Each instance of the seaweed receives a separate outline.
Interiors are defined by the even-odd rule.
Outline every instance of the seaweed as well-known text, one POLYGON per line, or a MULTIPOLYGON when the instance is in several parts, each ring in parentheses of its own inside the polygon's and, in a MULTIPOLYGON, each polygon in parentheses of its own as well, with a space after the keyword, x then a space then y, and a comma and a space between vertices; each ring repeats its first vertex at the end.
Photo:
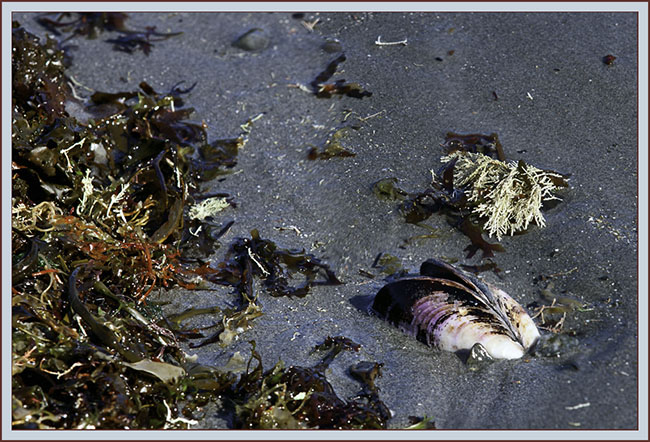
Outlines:
MULTIPOLYGON (((482 228, 470 219, 471 215, 466 210, 466 199, 463 193, 453 187, 453 179, 448 179, 448 172, 453 170, 453 165, 442 169, 443 172, 438 174, 438 178, 433 180, 430 187, 419 193, 412 193, 399 205, 399 211, 406 222, 430 229, 432 228, 421 223, 437 212, 446 216, 450 225, 454 226, 471 240, 471 244, 466 248, 467 258, 471 258, 478 250, 483 250, 483 257, 492 257, 494 251, 504 251, 500 244, 490 244, 482 238, 482 228)), ((440 233, 434 230, 433 234, 426 235, 426 237, 439 237, 440 233)))
POLYGON ((332 83, 326 83, 331 77, 335 75, 339 65, 346 60, 346 56, 342 54, 329 63, 325 69, 320 73, 316 77, 311 83, 313 93, 319 98, 330 98, 334 95, 344 95, 360 99, 371 96, 372 92, 367 91, 359 83, 346 83, 344 79, 339 79, 332 83))
POLYGON ((116 38, 105 40, 109 43, 113 43, 113 49, 131 54, 137 50, 142 50, 145 55, 149 55, 153 46, 153 42, 163 41, 171 37, 181 35, 183 32, 165 33, 160 33, 155 31, 155 27, 146 27, 145 32, 127 31, 129 32, 122 31, 122 34, 116 38))
POLYGON ((323 344, 316 347, 314 351, 330 351, 313 367, 291 366, 287 368, 281 360, 270 370, 264 371, 259 353, 255 352, 255 342, 251 342, 253 348, 246 372, 241 377, 235 388, 236 416, 235 427, 240 428, 275 428, 292 429, 307 428, 330 429, 384 429, 391 414, 385 404, 379 399, 378 390, 374 384, 374 380, 380 373, 381 363, 363 362, 351 368, 350 374, 361 382, 363 390, 360 394, 349 400, 340 399, 326 377, 325 372, 337 354, 344 350, 359 351, 359 345, 343 337, 328 337, 323 344), (253 359, 257 361, 257 365, 251 369, 253 359))
POLYGON ((44 45, 14 22, 12 32, 13 111, 12 126, 12 248, 15 254, 12 263, 12 424, 14 428, 185 428, 197 422, 190 418, 201 401, 216 397, 234 381, 230 373, 191 363, 177 342, 194 334, 173 327, 156 306, 147 305, 146 300, 153 290, 179 286, 192 289, 202 284, 200 268, 188 267, 182 257, 181 240, 199 230, 214 232, 204 239, 202 256, 218 246, 217 239, 229 227, 214 223, 214 211, 199 217, 185 206, 202 198, 205 174, 216 169, 226 171, 236 164, 236 150, 230 145, 206 165, 196 153, 203 146, 222 145, 208 142, 205 126, 186 121, 192 109, 183 107, 183 91, 176 86, 167 94, 159 94, 144 82, 136 92, 99 93, 93 97, 106 108, 103 116, 83 123, 65 112, 68 96, 61 50, 50 38, 44 45))
MULTIPOLYGON (((222 369, 194 363, 181 349, 178 342, 204 337, 195 347, 216 341, 228 346, 262 313, 253 279, 258 278, 271 296, 305 296, 314 285, 341 284, 330 267, 306 251, 283 249, 253 230, 250 239, 235 238, 224 260, 213 269, 206 262, 234 221, 219 222, 221 211, 237 205, 227 193, 204 193, 204 183, 230 172, 257 116, 245 123, 238 137, 208 142, 206 126, 189 121, 193 110, 184 106, 184 96, 194 88, 180 89, 179 84, 162 94, 143 81, 137 91, 94 92, 87 108, 96 117, 81 123, 64 110, 68 94, 61 52, 51 39, 45 45, 14 22, 12 68, 14 73, 12 242, 14 253, 12 264, 13 428, 185 428, 198 423, 203 405, 222 396, 233 398, 249 391, 261 369, 245 373, 237 383, 235 363, 222 369), (146 303, 153 290, 179 286, 188 289, 203 287, 207 280, 233 287, 240 298, 240 306, 228 309, 200 309, 165 318, 159 307, 146 303), (190 314, 222 314, 217 333, 206 338, 198 330, 181 328, 180 322, 190 314)), ((73 25, 84 26, 78 33, 91 32, 92 26, 82 21, 73 25)), ((336 397, 324 396, 318 406, 336 397)))
POLYGON ((66 12, 64 13, 57 13, 55 18, 50 18, 54 13, 45 13, 38 16, 36 22, 55 35, 59 36, 63 33, 71 34, 64 41, 69 40, 77 36, 83 36, 89 39, 95 39, 100 34, 106 31, 120 33, 118 37, 106 40, 106 42, 113 44, 113 50, 131 53, 141 49, 146 56, 150 53, 153 43, 175 36, 181 35, 183 32, 163 33, 157 32, 155 26, 147 26, 144 31, 131 30, 126 27, 125 23, 129 14, 117 12, 66 12))
MULTIPOLYGON (((540 329, 547 331, 540 339, 532 351, 532 355, 557 359, 575 351, 578 347, 579 341, 577 337, 580 333, 572 326, 582 313, 593 311, 593 307, 569 296, 557 294, 554 289, 554 281, 549 281, 544 288, 540 290, 540 300, 529 304, 528 308, 534 312, 533 316, 539 324, 540 329)), ((570 361, 565 361, 565 368, 571 368, 578 371, 578 366, 570 361)))
POLYGON ((329 135, 324 145, 320 150, 316 147, 313 147, 308 153, 308 160, 323 159, 329 159, 335 157, 347 157, 356 156, 356 154, 345 148, 342 141, 349 129, 349 125, 336 130, 329 135))
POLYGON ((494 252, 504 252, 505 250, 501 244, 487 242, 483 237, 483 228, 475 222, 469 217, 462 217, 458 226, 459 230, 471 240, 471 244, 464 249, 467 253, 467 259, 472 258, 478 250, 482 250, 482 257, 485 258, 494 256, 494 252))
POLYGON ((470 239, 471 243, 465 250, 469 259, 480 249, 483 253, 483 258, 493 257, 495 252, 503 252, 504 248, 499 243, 491 243, 482 238, 485 233, 500 240, 504 234, 524 233, 531 223, 543 227, 545 223, 541 210, 548 207, 548 203, 561 200, 554 194, 559 190, 568 186, 568 176, 549 170, 541 170, 522 161, 506 163, 503 149, 497 135, 470 134, 466 135, 449 132, 443 145, 446 153, 441 159, 444 163, 436 173, 432 172, 432 180, 429 187, 420 192, 410 193, 396 187, 397 178, 387 178, 374 183, 373 190, 378 197, 401 200, 399 210, 406 222, 423 226, 422 222, 437 213, 446 215, 450 224, 458 229, 470 239))
POLYGON ((223 261, 219 262, 216 268, 210 267, 203 267, 196 272, 212 283, 231 286, 240 296, 238 307, 224 310, 222 322, 213 334, 199 343, 190 345, 195 348, 218 342, 223 346, 231 344, 239 335, 249 328, 252 321, 263 314, 258 301, 258 295, 255 291, 254 278, 259 279, 269 295, 276 297, 288 296, 305 297, 313 286, 322 285, 337 285, 341 283, 327 264, 303 250, 293 250, 280 248, 273 241, 261 238, 258 231, 255 229, 250 232, 251 238, 235 238, 231 244, 223 261), (302 281, 292 286, 290 281, 295 280, 298 275, 302 275, 302 281))
POLYGON ((553 333, 571 333, 571 330, 563 330, 564 325, 567 318, 567 314, 571 314, 575 312, 585 312, 591 310, 583 302, 568 296, 560 295, 553 292, 554 285, 553 280, 547 283, 545 288, 540 291, 541 303, 536 302, 531 305, 534 311, 534 318, 539 317, 540 328, 547 330, 553 333))
POLYGON ((383 198, 389 200, 403 200, 408 196, 408 192, 396 186, 398 179, 395 177, 390 177, 379 180, 373 184, 373 193, 378 197, 383 198))
POLYGON ((12 94, 13 118, 19 126, 20 131, 14 134, 21 140, 38 138, 44 130, 58 118, 68 116, 63 105, 69 92, 65 83, 63 59, 63 53, 58 47, 55 41, 48 37, 45 44, 40 44, 40 40, 20 27, 17 22, 13 22, 12 35, 12 94))
POLYGON ((526 230, 531 222, 544 228, 545 220, 541 212, 543 202, 560 200, 555 194, 560 189, 568 186, 565 176, 555 172, 539 169, 522 161, 507 163, 492 159, 485 154, 457 151, 442 158, 443 161, 454 164, 454 183, 466 194, 468 205, 477 217, 485 220, 484 228, 490 236, 495 236, 499 239, 506 234, 512 235, 526 230))
POLYGON ((128 18, 127 13, 113 12, 65 12, 63 13, 45 13, 38 16, 36 20, 39 24, 52 33, 57 36, 62 35, 62 32, 71 33, 68 39, 78 35, 84 36, 90 39, 96 38, 98 34, 107 31, 126 31, 125 22, 128 18), (54 19, 48 18, 53 15, 57 15, 54 19))
POLYGON ((379 270, 382 274, 387 275, 385 279, 398 279, 406 274, 407 272, 403 267, 399 258, 393 255, 386 253, 380 252, 376 257, 371 267, 379 270))
POLYGON ((497 266, 496 262, 489 260, 488 262, 478 265, 469 265, 461 264, 460 266, 465 270, 476 274, 487 271, 492 271, 498 275, 502 270, 497 266))
POLYGON ((233 285, 243 292, 249 283, 248 278, 255 276, 261 279, 264 286, 270 295, 275 297, 288 296, 305 297, 313 285, 337 285, 342 284, 331 269, 319 259, 303 250, 286 249, 278 247, 273 241, 261 238, 256 228, 250 232, 251 238, 236 238, 231 245, 224 261, 220 263, 214 273, 207 276, 210 282, 233 285), (295 286, 289 283, 300 273, 305 278, 295 286))
POLYGON ((409 416, 409 421, 410 425, 404 429, 411 430, 427 430, 436 429, 435 423, 431 417, 425 416, 421 417, 417 416, 409 416))
POLYGON ((448 132, 445 139, 443 146, 448 154, 458 151, 476 153, 480 153, 502 161, 506 161, 506 158, 501 144, 496 133, 488 135, 478 134, 468 134, 464 135, 451 132, 448 132))
POLYGON ((12 318, 14 325, 12 340, 14 354, 13 377, 13 428, 162 428, 167 421, 162 402, 174 403, 183 396, 179 381, 173 373, 180 374, 185 357, 176 344, 173 335, 164 332, 156 325, 154 316, 128 299, 126 294, 108 296, 96 280, 97 270, 83 270, 91 276, 79 281, 80 269, 78 268, 70 274, 67 297, 58 295, 66 285, 58 276, 64 270, 53 269, 34 278, 32 283, 14 289, 12 318), (124 367, 146 370, 147 374, 125 376, 124 367), (33 402, 34 389, 42 392, 41 401, 33 402), (43 275, 51 280, 46 289, 43 275), (74 319, 78 314, 83 324, 74 319))

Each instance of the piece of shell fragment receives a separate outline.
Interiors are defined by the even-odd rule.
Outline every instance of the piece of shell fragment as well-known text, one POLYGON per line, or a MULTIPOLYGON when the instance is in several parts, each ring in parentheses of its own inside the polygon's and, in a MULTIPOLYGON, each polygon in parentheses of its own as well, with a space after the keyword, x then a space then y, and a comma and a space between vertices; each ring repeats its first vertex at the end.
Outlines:
POLYGON ((539 339, 540 334, 532 319, 524 309, 504 291, 471 276, 442 261, 432 259, 423 263, 420 269, 420 276, 410 276, 386 284, 376 295, 371 308, 381 317, 430 346, 449 351, 468 351, 477 343, 481 344, 493 359, 516 359, 522 357, 539 339))

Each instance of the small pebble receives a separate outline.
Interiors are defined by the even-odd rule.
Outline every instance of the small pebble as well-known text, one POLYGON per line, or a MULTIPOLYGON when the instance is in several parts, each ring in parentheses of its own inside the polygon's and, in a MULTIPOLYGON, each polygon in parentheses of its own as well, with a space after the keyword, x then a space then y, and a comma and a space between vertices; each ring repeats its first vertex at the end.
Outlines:
POLYGON ((563 356, 572 351, 578 346, 578 339, 574 337, 563 334, 548 334, 541 336, 533 351, 534 355, 545 357, 558 357, 563 356))
POLYGON ((603 62, 607 65, 612 65, 614 61, 617 58, 613 55, 610 54, 603 57, 603 62))
POLYGON ((233 41, 233 46, 237 47, 246 51, 252 52, 256 52, 260 51, 264 49, 269 46, 270 40, 268 35, 263 29, 257 28, 253 28, 248 31, 242 35, 234 42, 233 41))
POLYGON ((469 356, 466 363, 470 371, 477 371, 490 364, 494 360, 487 351, 484 346, 477 342, 471 349, 469 356))
POLYGON ((322 48, 325 52, 330 53, 336 53, 341 52, 343 48, 341 44, 338 40, 334 39, 327 39, 322 46, 322 48))

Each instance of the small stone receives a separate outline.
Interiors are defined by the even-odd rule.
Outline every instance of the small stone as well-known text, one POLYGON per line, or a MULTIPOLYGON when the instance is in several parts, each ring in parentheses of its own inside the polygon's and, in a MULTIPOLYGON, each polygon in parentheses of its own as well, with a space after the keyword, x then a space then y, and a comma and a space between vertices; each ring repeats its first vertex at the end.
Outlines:
POLYGON ((603 57, 603 63, 605 63, 607 65, 611 65, 615 62, 613 61, 617 58, 613 55, 609 54, 603 57))
POLYGON ((323 50, 328 53, 337 53, 342 51, 342 45, 338 40, 334 39, 328 39, 323 43, 322 48, 323 50))
POLYGON ((493 359, 482 344, 476 343, 471 349, 469 356, 467 360, 467 365, 470 371, 477 371, 479 370, 493 361, 493 359))
POLYGON ((237 47, 246 51, 253 52, 259 52, 269 46, 270 39, 266 31, 260 28, 253 28, 246 32, 233 42, 233 46, 237 47))
POLYGON ((549 334, 541 336, 534 349, 534 353, 536 356, 549 357, 560 357, 572 352, 577 347, 579 342, 577 338, 564 334, 549 334))

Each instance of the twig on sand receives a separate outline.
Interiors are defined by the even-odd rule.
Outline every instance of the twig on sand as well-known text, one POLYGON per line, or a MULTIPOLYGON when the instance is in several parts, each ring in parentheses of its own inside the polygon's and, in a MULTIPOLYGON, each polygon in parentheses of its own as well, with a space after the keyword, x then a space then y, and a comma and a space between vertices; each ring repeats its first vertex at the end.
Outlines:
POLYGON ((305 20, 304 20, 301 22, 306 29, 310 32, 313 32, 315 27, 319 22, 320 24, 320 18, 318 18, 310 22, 305 20))
POLYGON ((407 44, 407 39, 405 38, 404 40, 389 42, 385 42, 381 41, 381 36, 378 36, 376 41, 375 42, 376 45, 381 46, 401 45, 406 46, 407 44))

